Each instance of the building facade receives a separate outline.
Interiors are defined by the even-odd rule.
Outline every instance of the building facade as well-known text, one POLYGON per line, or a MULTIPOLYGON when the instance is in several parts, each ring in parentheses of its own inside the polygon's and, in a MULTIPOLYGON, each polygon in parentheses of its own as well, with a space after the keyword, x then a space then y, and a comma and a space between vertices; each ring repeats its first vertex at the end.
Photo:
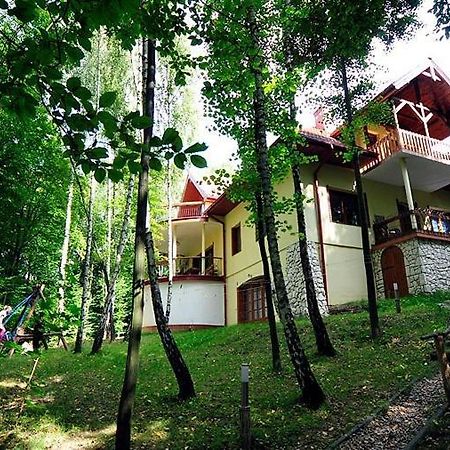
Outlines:
MULTIPOLYGON (((401 295, 450 289, 450 141, 450 81, 431 59, 427 64, 387 87, 375 100, 392 104, 394 120, 393 126, 368 126, 358 143, 362 147, 360 165, 367 206, 377 294, 380 298, 393 296, 396 288, 401 295)), ((173 276, 171 325, 175 327, 218 326, 265 319, 266 313, 262 266, 254 227, 248 224, 248 212, 244 203, 232 203, 225 195, 209 197, 195 180, 188 178, 181 201, 172 220, 172 243, 162 242, 158 246, 162 254, 168 254, 168 245, 172 248, 172 261, 162 261, 160 284, 164 299, 167 293, 169 265, 173 276)), ((300 151, 316 156, 316 162, 302 166, 303 189, 306 199, 304 204, 309 252, 315 276, 315 283, 322 312, 326 313, 329 306, 367 298, 360 227, 352 166, 339 156, 345 148, 339 140, 339 130, 330 137, 318 123, 318 129, 301 131, 309 144, 300 151)), ((295 214, 286 214, 279 219, 285 220, 292 230, 279 234, 279 246, 291 304, 297 315, 305 312, 305 296, 299 256, 295 214)), ((293 197, 293 179, 289 174, 275 189, 280 197, 293 197)), ((143 326, 155 326, 148 290, 143 326)))

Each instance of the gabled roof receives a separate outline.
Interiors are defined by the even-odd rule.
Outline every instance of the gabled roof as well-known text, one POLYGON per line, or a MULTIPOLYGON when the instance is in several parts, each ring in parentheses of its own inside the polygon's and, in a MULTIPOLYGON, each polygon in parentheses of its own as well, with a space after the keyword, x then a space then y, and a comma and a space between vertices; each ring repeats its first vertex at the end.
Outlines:
POLYGON ((188 173, 183 191, 181 198, 181 202, 205 201, 206 200, 214 200, 218 197, 215 195, 211 192, 207 192, 207 189, 205 185, 202 185, 189 174, 188 173))

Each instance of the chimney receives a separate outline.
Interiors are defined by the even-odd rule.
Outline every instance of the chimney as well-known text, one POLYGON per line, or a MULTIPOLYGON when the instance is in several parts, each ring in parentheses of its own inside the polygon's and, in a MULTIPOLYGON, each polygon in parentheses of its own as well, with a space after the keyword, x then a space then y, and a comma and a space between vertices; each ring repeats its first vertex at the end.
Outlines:
POLYGON ((317 129, 323 131, 325 130, 324 121, 324 116, 322 107, 318 107, 320 108, 317 108, 315 112, 314 111, 315 127, 317 129))

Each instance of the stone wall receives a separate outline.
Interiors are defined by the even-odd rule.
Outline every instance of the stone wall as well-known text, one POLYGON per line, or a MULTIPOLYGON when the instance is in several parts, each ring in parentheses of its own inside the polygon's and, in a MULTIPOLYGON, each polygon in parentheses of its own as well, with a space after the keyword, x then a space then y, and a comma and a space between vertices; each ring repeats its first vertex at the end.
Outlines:
MULTIPOLYGON (((423 238, 414 238, 394 245, 402 250, 405 262, 405 267, 409 291, 410 294, 430 293, 440 290, 450 290, 450 242, 423 238)), ((372 255, 374 266, 374 272, 378 298, 384 298, 385 294, 381 264, 381 257, 382 253, 385 249, 375 251, 372 255)))
MULTIPOLYGON (((287 249, 286 280, 286 286, 288 293, 289 299, 294 315, 298 316, 307 314, 307 306, 305 286, 299 251, 299 244, 297 241, 287 249)), ((308 252, 312 269, 317 298, 319 304, 319 308, 322 315, 328 314, 328 308, 322 274, 319 261, 317 247, 314 242, 308 241, 308 252)))

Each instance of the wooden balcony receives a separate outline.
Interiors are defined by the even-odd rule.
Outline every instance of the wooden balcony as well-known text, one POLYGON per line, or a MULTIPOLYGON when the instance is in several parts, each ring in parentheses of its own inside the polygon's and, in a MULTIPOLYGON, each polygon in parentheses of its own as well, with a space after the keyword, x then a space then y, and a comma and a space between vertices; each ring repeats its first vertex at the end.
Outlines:
MULTIPOLYGON (((174 271, 173 276, 177 277, 194 278, 198 279, 200 277, 219 278, 223 277, 223 269, 222 258, 218 257, 211 257, 207 256, 203 257, 199 256, 187 257, 180 257, 174 258, 174 271)), ((164 261, 158 265, 158 277, 164 279, 169 276, 169 268, 168 261, 164 261)))
POLYGON ((187 219, 198 218, 202 216, 206 208, 205 202, 189 202, 179 203, 174 205, 172 219, 187 219))
POLYGON ((430 160, 450 165, 450 143, 431 138, 426 136, 401 129, 398 129, 390 133, 376 142, 376 143, 367 149, 378 156, 361 167, 361 172, 365 173, 376 167, 386 159, 399 152, 403 152, 426 158, 430 160))
POLYGON ((378 245, 394 241, 407 239, 409 237, 420 236, 446 240, 450 240, 450 213, 426 208, 427 209, 417 209, 387 219, 373 224, 373 228, 375 240, 375 245, 378 245))

